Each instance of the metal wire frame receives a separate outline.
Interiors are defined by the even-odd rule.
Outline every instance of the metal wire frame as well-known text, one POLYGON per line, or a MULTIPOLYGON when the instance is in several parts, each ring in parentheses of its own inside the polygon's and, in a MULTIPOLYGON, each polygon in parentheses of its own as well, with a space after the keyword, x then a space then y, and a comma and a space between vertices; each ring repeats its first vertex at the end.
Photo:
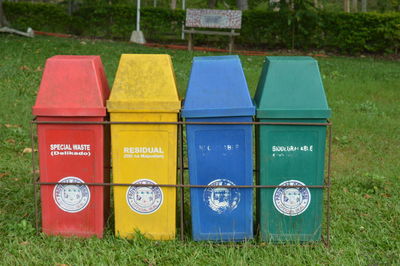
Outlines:
POLYGON ((36 118, 31 121, 31 123, 36 124, 77 124, 100 125, 114 125, 112 124, 119 125, 152 125, 286 125, 309 126, 329 126, 333 124, 328 121, 324 123, 304 122, 255 122, 257 121, 249 122, 209 122, 203 121, 199 122, 189 121, 184 121, 181 119, 178 121, 173 121, 163 122, 159 121, 155 122, 141 121, 123 121, 125 122, 119 121, 37 121, 36 118))
MULTIPOLYGON (((324 123, 302 122, 213 122, 194 122, 184 121, 179 115, 179 120, 172 122, 142 122, 126 121, 122 122, 106 121, 37 121, 36 118, 31 121, 31 134, 32 156, 32 170, 34 190, 35 219, 36 229, 39 233, 39 223, 38 194, 37 187, 49 185, 67 184, 60 182, 40 182, 36 170, 36 166, 37 162, 35 158, 35 130, 34 126, 40 124, 65 124, 110 125, 173 125, 177 125, 178 129, 178 141, 179 151, 178 158, 179 184, 140 184, 118 183, 83 183, 88 186, 120 186, 151 187, 172 187, 180 190, 180 239, 184 241, 184 188, 249 188, 253 189, 268 188, 318 188, 327 190, 325 213, 326 227, 326 238, 321 234, 322 241, 327 248, 330 248, 330 224, 331 218, 330 214, 331 172, 332 146, 332 123, 328 120, 324 123), (268 185, 234 185, 230 186, 224 185, 213 186, 184 184, 184 172, 189 169, 184 166, 183 127, 186 125, 254 125, 252 126, 269 125, 298 126, 327 126, 328 130, 328 159, 327 174, 325 178, 324 185, 298 185, 290 186, 268 185)), ((82 183, 67 183, 70 185, 82 185, 82 183)))

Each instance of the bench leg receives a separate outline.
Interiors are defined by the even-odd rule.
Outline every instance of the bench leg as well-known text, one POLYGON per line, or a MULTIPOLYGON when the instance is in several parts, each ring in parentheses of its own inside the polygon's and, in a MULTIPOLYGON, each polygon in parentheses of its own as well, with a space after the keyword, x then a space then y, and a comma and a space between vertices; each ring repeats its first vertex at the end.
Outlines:
POLYGON ((229 45, 229 53, 231 54, 233 50, 234 44, 234 39, 231 35, 229 45))
POLYGON ((193 44, 192 35, 193 34, 189 33, 188 40, 188 51, 192 51, 193 49, 193 44))
MULTIPOLYGON (((229 54, 231 54, 233 50, 234 46, 234 36, 230 35, 229 50, 229 54)), ((230 32, 234 32, 233 30, 230 32)))

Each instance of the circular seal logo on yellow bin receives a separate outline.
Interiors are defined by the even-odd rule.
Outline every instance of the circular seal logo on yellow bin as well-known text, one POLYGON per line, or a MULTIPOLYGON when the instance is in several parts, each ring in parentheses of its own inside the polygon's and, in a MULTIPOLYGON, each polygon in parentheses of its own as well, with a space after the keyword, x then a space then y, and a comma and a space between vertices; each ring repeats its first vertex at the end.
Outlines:
POLYGON ((84 185, 84 181, 77 177, 70 176, 59 180, 59 183, 66 183, 64 184, 60 184, 56 185, 53 191, 53 198, 57 206, 62 210, 66 212, 72 213, 76 213, 81 211, 86 208, 90 201, 90 191, 87 185, 84 185), (69 183, 82 183, 82 185, 68 184, 69 183))
MULTIPOLYGON (((311 201, 311 193, 307 187, 301 187, 295 188, 291 187, 287 188, 281 187, 280 188, 276 188, 273 194, 273 202, 275 207, 278 211, 284 215, 289 216, 295 216, 299 215, 305 211, 308 207, 311 201)), ((297 180, 287 180, 278 185, 281 186, 305 186, 305 184, 297 180)))
MULTIPOLYGON (((163 193, 160 187, 152 186, 130 186, 127 191, 126 195, 126 199, 129 206, 134 212, 141 214, 150 214, 155 212, 159 209, 163 202, 163 193)), ((149 179, 139 179, 131 184, 147 184, 156 185, 157 183, 149 179)))

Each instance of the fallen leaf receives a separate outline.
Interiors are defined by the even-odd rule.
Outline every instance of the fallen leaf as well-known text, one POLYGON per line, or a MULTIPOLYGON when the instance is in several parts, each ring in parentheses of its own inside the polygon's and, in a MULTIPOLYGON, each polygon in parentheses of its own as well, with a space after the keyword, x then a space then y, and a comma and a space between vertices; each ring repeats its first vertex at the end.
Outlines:
POLYGON ((32 153, 32 148, 24 148, 23 153, 32 153))
POLYGON ((80 44, 84 45, 88 44, 84 41, 81 41, 80 44))
POLYGON ((365 199, 369 199, 373 197, 368 194, 365 194, 364 197, 365 199))
POLYGON ((9 175, 9 173, 5 172, 7 173, 0 173, 0 178, 5 177, 9 175))
POLYGON ((343 192, 347 193, 348 192, 349 192, 347 188, 343 188, 343 192))
POLYGON ((68 266, 68 264, 64 264, 56 263, 55 266, 68 266))
POLYGON ((19 181, 19 178, 13 178, 14 181, 19 181))
POLYGON ((361 213, 360 215, 365 217, 369 216, 369 215, 365 213, 361 213))
POLYGON ((28 241, 24 241, 19 244, 21 245, 28 245, 30 243, 28 241))
POLYGON ((385 193, 381 195, 386 198, 390 198, 393 196, 391 194, 385 193))
POLYGON ((10 124, 6 124, 4 125, 8 128, 18 128, 22 126, 20 125, 10 124))
POLYGON ((28 66, 24 65, 20 67, 20 70, 30 70, 30 68, 28 66))
POLYGON ((13 139, 7 139, 6 142, 11 144, 15 144, 17 142, 13 139))
POLYGON ((35 71, 40 72, 44 71, 42 70, 44 69, 40 66, 38 66, 35 70, 35 71))

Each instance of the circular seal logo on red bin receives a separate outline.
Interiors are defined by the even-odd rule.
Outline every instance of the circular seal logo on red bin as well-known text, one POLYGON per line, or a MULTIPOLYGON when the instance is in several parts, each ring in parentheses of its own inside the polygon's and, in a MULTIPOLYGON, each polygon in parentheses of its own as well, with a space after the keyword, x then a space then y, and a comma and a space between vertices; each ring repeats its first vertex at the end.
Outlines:
POLYGON ((64 184, 57 184, 53 191, 53 198, 58 207, 62 210, 66 212, 72 213, 76 213, 81 211, 86 208, 90 201, 90 191, 87 185, 84 185, 84 181, 77 177, 70 176, 61 179, 58 183, 66 183, 64 184), (82 183, 82 185, 72 184, 67 183, 82 183))
MULTIPOLYGON (((276 188, 273 194, 273 202, 275 207, 278 211, 284 215, 289 216, 295 216, 299 215, 305 211, 308 207, 310 203, 311 199, 311 193, 307 187, 300 187, 296 188, 290 187, 286 188, 282 187, 280 188, 276 188)), ((305 184, 297 180, 287 180, 278 185, 281 186, 305 186, 305 184)))
MULTIPOLYGON (((150 214, 155 212, 159 209, 163 202, 163 193, 160 187, 154 186, 130 186, 127 191, 126 195, 126 199, 129 206, 133 211, 142 214, 150 214)), ((156 185, 157 183, 149 179, 139 179, 131 184, 145 184, 156 185)))

